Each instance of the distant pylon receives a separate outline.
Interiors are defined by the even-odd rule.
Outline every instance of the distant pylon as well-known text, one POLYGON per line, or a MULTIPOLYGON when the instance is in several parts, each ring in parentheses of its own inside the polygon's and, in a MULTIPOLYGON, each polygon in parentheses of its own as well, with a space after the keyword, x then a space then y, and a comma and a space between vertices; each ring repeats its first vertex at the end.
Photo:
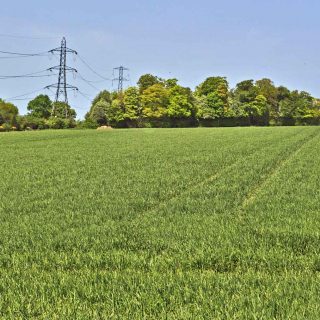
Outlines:
POLYGON ((114 68, 114 70, 118 70, 119 73, 118 78, 114 78, 113 81, 118 81, 118 93, 122 93, 123 89, 123 82, 126 81, 130 81, 124 77, 124 71, 129 70, 128 68, 121 66, 120 67, 114 68))
MULTIPOLYGON (((58 52, 60 56, 60 62, 59 66, 52 67, 48 69, 49 71, 58 70, 59 72, 58 79, 58 83, 50 85, 46 87, 47 89, 52 88, 56 88, 55 102, 61 101, 68 104, 68 98, 67 91, 70 90, 78 91, 78 88, 67 83, 67 77, 66 75, 67 71, 76 72, 78 71, 73 68, 67 66, 67 53, 77 54, 78 53, 74 50, 67 48, 66 43, 66 39, 64 36, 61 42, 61 46, 55 49, 48 51, 53 54, 56 52, 58 52)), ((52 115, 54 115, 55 109, 54 104, 52 110, 52 115)), ((67 109, 66 111, 66 118, 67 116, 67 109)))

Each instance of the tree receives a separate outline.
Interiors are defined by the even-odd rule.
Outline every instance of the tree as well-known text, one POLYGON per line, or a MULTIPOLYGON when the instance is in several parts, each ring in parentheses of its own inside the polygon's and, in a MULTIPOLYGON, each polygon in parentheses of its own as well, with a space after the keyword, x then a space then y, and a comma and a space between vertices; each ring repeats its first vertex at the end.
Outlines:
POLYGON ((314 98, 307 92, 303 91, 299 92, 295 91, 290 95, 293 97, 293 102, 295 106, 296 115, 298 118, 302 118, 306 116, 309 112, 309 111, 314 109, 314 98), (297 95, 297 96, 294 95, 298 94, 297 95))
POLYGON ((92 107, 98 102, 102 100, 107 102, 110 103, 111 103, 112 100, 110 92, 106 90, 101 91, 97 96, 96 96, 92 102, 92 107))
POLYGON ((124 120, 125 120, 124 115, 124 107, 123 100, 120 98, 116 99, 114 99, 111 104, 109 104, 107 109, 106 111, 106 115, 109 126, 110 125, 114 123, 119 123, 124 120))
POLYGON ((269 123, 269 110, 270 106, 266 97, 259 92, 266 92, 267 95, 269 91, 273 91, 270 88, 272 85, 268 79, 263 79, 256 85, 253 80, 246 80, 241 82, 237 84, 235 89, 231 92, 232 100, 232 108, 234 112, 237 116, 242 116, 250 118, 250 123, 255 125, 258 124, 263 124, 265 125, 269 123))
POLYGON ((30 110, 29 115, 37 118, 42 118, 47 119, 51 116, 52 108, 52 102, 48 96, 46 95, 38 95, 37 97, 32 100, 28 103, 27 109, 29 112, 30 110))
POLYGON ((227 80, 223 77, 209 77, 202 83, 197 87, 195 93, 197 97, 198 105, 198 117, 204 119, 212 119, 225 117, 229 115, 229 89, 227 80))
POLYGON ((137 83, 138 84, 139 92, 141 93, 148 88, 156 84, 158 84, 163 81, 162 80, 156 76, 149 74, 145 74, 140 77, 137 83))
POLYGON ((278 104, 282 101, 286 99, 289 99, 290 98, 290 94, 291 94, 290 90, 283 86, 279 86, 277 89, 277 98, 278 104))
POLYGON ((123 96, 124 112, 124 119, 130 120, 134 120, 138 119, 142 115, 142 111, 141 102, 139 91, 136 87, 130 87, 124 92, 123 96))
POLYGON ((209 94, 204 98, 203 103, 199 109, 198 112, 198 116, 199 114, 200 118, 207 119, 211 119, 222 118, 224 114, 224 104, 217 93, 214 92, 209 94))
POLYGON ((267 99, 262 95, 258 95, 253 101, 245 104, 244 105, 243 107, 246 114, 247 115, 252 118, 257 117, 263 116, 268 110, 268 108, 267 99))
POLYGON ((311 110, 313 110, 315 106, 313 97, 308 93, 304 91, 300 92, 296 90, 295 90, 290 93, 289 97, 287 97, 280 101, 280 113, 282 117, 292 117, 290 118, 300 119, 306 116, 310 111, 311 110))
POLYGON ((237 84, 235 89, 233 92, 235 101, 239 102, 241 104, 249 103, 254 101, 258 94, 259 90, 254 84, 254 80, 246 80, 237 84))
POLYGON ((318 99, 314 98, 313 101, 313 109, 319 111, 320 111, 320 99, 318 99))
POLYGON ((102 99, 96 103, 91 110, 91 112, 89 118, 90 119, 92 120, 100 126, 106 125, 107 123, 106 111, 107 107, 109 104, 105 101, 102 99))
POLYGON ((144 117, 149 118, 162 118, 167 116, 167 108, 169 103, 169 99, 168 92, 164 85, 162 83, 158 83, 151 86, 144 90, 141 96, 142 106, 142 113, 144 117))
POLYGON ((245 116, 249 116, 247 111, 249 107, 250 109, 249 105, 254 102, 258 94, 258 89, 255 85, 253 80, 246 80, 237 84, 234 90, 231 92, 233 103, 232 107, 237 115, 241 114, 245 116))
POLYGON ((258 89, 258 95, 262 95, 266 98, 268 106, 268 110, 270 111, 270 116, 273 118, 278 118, 279 116, 278 94, 278 88, 275 87, 273 82, 269 79, 265 78, 264 79, 256 81, 256 86, 258 89))
POLYGON ((12 126, 15 126, 16 124, 16 119, 19 113, 18 109, 14 104, 7 102, 6 102, 1 99, 0 100, 0 125, 6 123, 12 126))
POLYGON ((196 94, 200 96, 204 95, 206 96, 214 92, 221 86, 223 86, 228 87, 228 83, 225 77, 208 77, 207 79, 198 86, 196 88, 196 94))
MULTIPOLYGON (((175 81, 170 82, 168 96, 169 102, 167 112, 168 116, 172 118, 187 118, 195 116, 195 101, 192 92, 189 88, 185 88, 179 85, 175 81)), ((170 80, 176 80, 175 78, 170 80)))
POLYGON ((169 89, 174 87, 177 86, 178 82, 178 79, 174 78, 170 79, 165 80, 165 87, 169 89))
POLYGON ((53 105, 54 111, 53 116, 57 118, 65 118, 74 119, 76 118, 76 114, 75 110, 70 107, 70 105, 64 102, 57 101, 59 102, 54 102, 53 105))
POLYGON ((109 122, 108 121, 106 114, 107 109, 110 108, 112 101, 112 96, 110 92, 106 90, 103 90, 96 96, 92 102, 89 112, 85 115, 85 119, 91 121, 92 121, 98 125, 105 125, 109 122))

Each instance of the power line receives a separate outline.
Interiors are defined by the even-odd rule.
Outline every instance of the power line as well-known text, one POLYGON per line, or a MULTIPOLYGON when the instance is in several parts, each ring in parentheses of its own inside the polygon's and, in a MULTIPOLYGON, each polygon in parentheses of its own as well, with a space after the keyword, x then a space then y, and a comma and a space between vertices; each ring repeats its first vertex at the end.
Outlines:
POLYGON ((16 99, 10 99, 10 102, 15 101, 29 101, 32 99, 30 98, 18 98, 16 99))
POLYGON ((41 88, 43 89, 40 89, 30 92, 16 96, 5 99, 5 100, 9 101, 12 100, 16 100, 18 98, 27 96, 32 94, 37 93, 43 90, 44 89, 46 88, 41 88))
POLYGON ((17 56, 11 55, 13 56, 0 56, 0 59, 20 59, 36 57, 49 57, 49 55, 20 55, 22 56, 16 55, 17 56))
MULTIPOLYGON (((84 78, 82 75, 81 78, 87 82, 92 83, 102 83, 107 81, 105 80, 92 80, 84 79, 84 78)), ((79 71, 77 74, 79 75, 79 71)))
POLYGON ((92 82, 86 79, 79 73, 77 75, 79 76, 79 80, 80 79, 86 83, 94 89, 98 91, 100 91, 100 89, 99 89, 91 83, 92 82))
POLYGON ((54 74, 52 73, 44 75, 42 75, 40 74, 46 72, 50 72, 54 69, 52 68, 48 68, 50 69, 45 69, 40 71, 26 74, 20 75, 0 75, 0 78, 1 80, 15 78, 35 78, 48 77, 57 75, 59 74, 54 74))
POLYGON ((79 89, 78 93, 86 99, 91 102, 92 100, 88 97, 90 96, 84 93, 82 93, 79 89))
MULTIPOLYGON (((48 71, 48 69, 46 69, 39 71, 25 74, 21 75, 18 76, 28 76, 40 74, 48 71)), ((0 77, 11 77, 9 76, 8 76, 0 75, 0 77)))
POLYGON ((58 75, 59 74, 48 74, 46 75, 25 75, 9 76, 0 76, 0 80, 17 79, 34 78, 39 78, 50 77, 58 75))
POLYGON ((77 55, 80 61, 87 66, 87 68, 93 72, 95 74, 102 79, 106 81, 111 81, 111 79, 105 77, 100 74, 93 69, 79 54, 77 55))
POLYGON ((24 56, 38 56, 46 54, 47 56, 48 52, 46 51, 47 52, 33 53, 24 53, 14 52, 4 51, 0 51, 0 53, 13 55, 24 56))
POLYGON ((49 52, 45 51, 47 52, 31 53, 30 53, 12 52, 8 51, 0 51, 1 54, 5 54, 10 56, 0 56, 0 59, 12 59, 23 58, 38 57, 42 57, 49 56, 49 52))
POLYGON ((29 97, 27 98, 22 98, 10 99, 10 102, 15 101, 30 101, 35 97, 29 97))
POLYGON ((24 39, 41 40, 48 40, 57 39, 61 37, 33 37, 20 35, 4 34, 0 34, 0 37, 14 38, 19 39, 24 39))

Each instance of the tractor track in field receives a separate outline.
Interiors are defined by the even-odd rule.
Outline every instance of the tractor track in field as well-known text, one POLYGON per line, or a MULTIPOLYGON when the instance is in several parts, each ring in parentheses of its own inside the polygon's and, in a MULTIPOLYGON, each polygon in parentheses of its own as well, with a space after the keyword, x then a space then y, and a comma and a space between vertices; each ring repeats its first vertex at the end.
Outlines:
MULTIPOLYGON (((152 207, 145 211, 144 211, 137 215, 141 218, 141 215, 146 215, 155 212, 159 209, 166 207, 168 203, 172 202, 189 193, 191 193, 199 188, 200 188, 208 183, 212 182, 219 178, 221 176, 226 172, 231 169, 239 163, 240 163, 240 160, 239 160, 225 167, 220 171, 200 182, 193 185, 186 186, 185 188, 173 196, 169 198, 163 200, 158 203, 152 207)), ((254 152, 255 153, 259 151, 254 152)))
POLYGON ((255 201, 261 192, 270 182, 275 177, 280 173, 282 168, 286 166, 289 162, 299 154, 304 147, 318 136, 319 136, 319 131, 315 130, 311 135, 298 142, 293 150, 288 150, 290 151, 285 153, 276 163, 273 167, 264 178, 260 180, 259 184, 255 184, 251 190, 244 199, 242 203, 239 207, 241 209, 238 211, 242 212, 251 204, 255 201))
MULTIPOLYGON (((169 198, 163 200, 158 203, 145 211, 138 213, 137 218, 155 212, 160 209, 166 207, 170 203, 174 201, 187 194, 191 193, 207 184, 216 180, 231 169, 246 159, 246 156, 242 159, 238 160, 231 164, 224 167, 221 171, 217 172, 213 175, 202 181, 193 185, 186 186, 185 188, 173 196, 169 198)), ((307 142, 311 140, 319 134, 316 132, 298 142, 298 148, 293 151, 292 154, 294 153, 304 146, 307 142), (311 138, 310 140, 310 136, 312 136, 311 138)), ((250 154, 251 156, 259 152, 263 147, 261 147, 250 154)), ((299 136, 300 131, 296 133, 295 132, 294 136, 299 136)), ((245 200, 244 201, 240 207, 242 207, 245 200)), ((252 191, 249 193, 253 195, 252 191)))

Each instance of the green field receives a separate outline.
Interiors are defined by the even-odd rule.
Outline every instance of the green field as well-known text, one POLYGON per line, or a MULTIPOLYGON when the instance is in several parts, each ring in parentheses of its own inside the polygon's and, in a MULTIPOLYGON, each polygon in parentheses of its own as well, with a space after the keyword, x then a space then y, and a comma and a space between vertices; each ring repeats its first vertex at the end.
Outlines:
POLYGON ((1 161, 0 178, 0 319, 320 319, 320 127, 279 127, 274 128, 178 129, 155 129, 99 131, 55 131, 0 134, 1 161))

